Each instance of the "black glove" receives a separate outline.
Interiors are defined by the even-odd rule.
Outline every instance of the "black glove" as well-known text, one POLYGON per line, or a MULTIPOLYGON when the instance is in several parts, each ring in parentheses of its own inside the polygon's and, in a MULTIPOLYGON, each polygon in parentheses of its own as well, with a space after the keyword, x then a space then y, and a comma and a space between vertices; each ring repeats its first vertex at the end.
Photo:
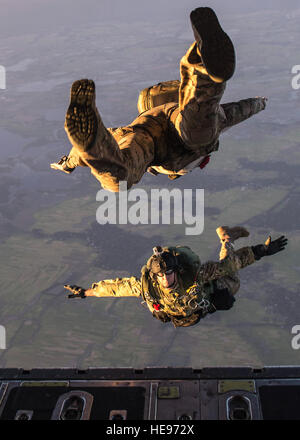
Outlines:
POLYGON ((73 293, 68 295, 68 298, 86 298, 85 291, 85 289, 79 286, 75 285, 64 285, 64 288, 68 290, 73 293))
POLYGON ((269 236, 265 243, 266 244, 263 244, 252 247, 252 250, 254 254, 255 260, 261 260, 259 259, 265 256, 273 255, 285 249, 286 246, 288 242, 288 239, 284 236, 282 236, 277 239, 273 241, 271 240, 271 236, 269 236))

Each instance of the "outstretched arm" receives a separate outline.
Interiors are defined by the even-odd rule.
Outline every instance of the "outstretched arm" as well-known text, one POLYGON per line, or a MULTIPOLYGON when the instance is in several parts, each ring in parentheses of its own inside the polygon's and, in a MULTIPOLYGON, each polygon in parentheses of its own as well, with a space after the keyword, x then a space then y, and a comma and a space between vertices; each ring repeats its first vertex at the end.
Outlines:
POLYGON ((66 285, 63 287, 71 292, 71 295, 68 296, 72 298, 79 297, 83 298, 88 296, 103 297, 121 297, 132 296, 139 297, 141 294, 141 284, 140 280, 135 277, 128 278, 117 278, 113 280, 104 280, 97 283, 92 284, 91 288, 87 289, 78 286, 70 285, 66 285))
POLYGON ((235 125, 247 119, 260 111, 265 109, 267 100, 267 98, 263 97, 256 97, 254 98, 250 98, 234 102, 223 104, 221 106, 225 113, 226 118, 224 122, 223 130, 230 127, 235 125))

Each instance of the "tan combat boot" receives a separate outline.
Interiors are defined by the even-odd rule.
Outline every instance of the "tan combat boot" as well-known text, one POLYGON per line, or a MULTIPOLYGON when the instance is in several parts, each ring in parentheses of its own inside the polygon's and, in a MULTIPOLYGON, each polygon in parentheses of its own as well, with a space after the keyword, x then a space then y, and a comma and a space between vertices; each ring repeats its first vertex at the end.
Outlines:
POLYGON ((86 151, 92 146, 96 139, 98 127, 97 109, 95 103, 95 85, 93 81, 85 79, 83 80, 75 81, 72 85, 70 93, 70 103, 66 114, 65 125, 65 130, 72 145, 81 152, 86 151))
POLYGON ((65 120, 65 130, 72 145, 81 154, 80 156, 83 160, 88 159, 110 158, 111 161, 123 162, 119 156, 119 146, 113 137, 104 125, 96 106, 96 98, 95 85, 92 80, 84 79, 73 82, 70 93, 70 101, 65 120))
POLYGON ((216 229, 217 234, 222 242, 225 241, 229 241, 233 242, 238 239, 243 237, 247 237, 250 235, 246 228, 238 226, 230 228, 231 227, 225 226, 221 226, 216 229))
POLYGON ((220 260, 225 259, 228 255, 229 248, 230 246, 233 250, 232 246, 232 243, 236 240, 243 237, 247 237, 250 235, 248 231, 243 227, 238 226, 230 228, 231 227, 225 226, 221 226, 216 229, 217 235, 219 236, 221 244, 222 244, 219 256, 220 260))
POLYGON ((201 7, 192 11, 190 15, 191 22, 194 34, 202 60, 208 74, 213 81, 219 83, 226 81, 233 75, 235 68, 235 53, 233 44, 230 38, 223 30, 214 11, 208 7, 201 7))
POLYGON ((70 93, 70 101, 65 120, 65 130, 72 145, 78 154, 80 160, 85 166, 89 166, 93 175, 98 179, 104 188, 113 191, 118 191, 119 187, 119 181, 127 180, 128 171, 121 155, 119 146, 114 138, 104 125, 97 109, 96 104, 95 84, 92 80, 84 79, 73 82, 70 93))

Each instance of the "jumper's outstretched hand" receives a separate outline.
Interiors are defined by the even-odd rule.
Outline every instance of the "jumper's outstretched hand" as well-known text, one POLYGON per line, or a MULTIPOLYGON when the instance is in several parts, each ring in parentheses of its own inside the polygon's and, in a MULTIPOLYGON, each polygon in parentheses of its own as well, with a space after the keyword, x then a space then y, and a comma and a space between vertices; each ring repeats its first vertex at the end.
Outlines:
POLYGON ((68 295, 68 298, 84 298, 86 297, 85 292, 86 290, 83 288, 79 286, 75 285, 64 285, 64 288, 72 293, 68 295))
POLYGON ((273 255, 285 249, 286 245, 287 247, 288 239, 284 236, 282 236, 277 239, 273 241, 272 242, 271 236, 269 236, 264 245, 266 250, 266 255, 273 255))
POLYGON ((253 247, 252 246, 252 250, 254 254, 255 260, 259 260, 263 257, 273 255, 283 250, 284 250, 288 243, 288 239, 284 236, 280 236, 277 240, 272 241, 271 236, 269 236, 264 244, 260 244, 253 247))

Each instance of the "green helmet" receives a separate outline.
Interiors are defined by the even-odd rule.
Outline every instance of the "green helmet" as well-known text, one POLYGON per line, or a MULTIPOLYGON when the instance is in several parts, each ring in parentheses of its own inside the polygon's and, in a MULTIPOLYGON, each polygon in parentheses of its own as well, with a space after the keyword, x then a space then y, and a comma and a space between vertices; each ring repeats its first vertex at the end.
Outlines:
POLYGON ((147 267, 149 271, 151 277, 155 277, 159 273, 164 273, 169 270, 173 270, 174 271, 178 270, 178 262, 176 257, 173 253, 168 250, 163 250, 161 246, 157 246, 153 248, 153 254, 150 258, 147 263, 147 267))

